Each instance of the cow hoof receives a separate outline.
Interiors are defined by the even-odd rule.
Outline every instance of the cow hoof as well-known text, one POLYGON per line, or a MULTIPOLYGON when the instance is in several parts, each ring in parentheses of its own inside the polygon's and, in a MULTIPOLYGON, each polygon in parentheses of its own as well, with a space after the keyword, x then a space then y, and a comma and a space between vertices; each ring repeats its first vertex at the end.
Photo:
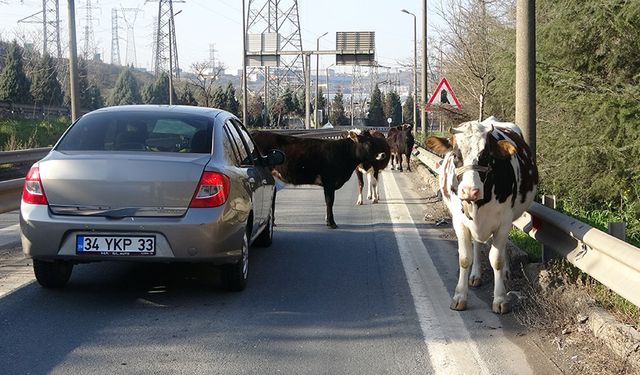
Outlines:
POLYGON ((332 229, 336 229, 338 228, 337 224, 333 223, 327 223, 327 226, 331 228, 332 229))
POLYGON ((492 311, 497 314, 505 314, 510 312, 511 310, 510 303, 505 301, 506 302, 494 302, 492 305, 492 311))
POLYGON ((363 201, 359 200, 356 202, 356 205, 363 205, 363 201))
POLYGON ((466 310, 466 300, 459 299, 455 298, 453 298, 450 307, 450 309, 458 311, 461 311, 466 310))
POLYGON ((372 204, 374 204, 378 203, 379 200, 377 198, 372 200, 372 204))
POLYGON ((476 288, 480 287, 482 284, 481 278, 476 276, 471 276, 469 280, 469 286, 476 288))

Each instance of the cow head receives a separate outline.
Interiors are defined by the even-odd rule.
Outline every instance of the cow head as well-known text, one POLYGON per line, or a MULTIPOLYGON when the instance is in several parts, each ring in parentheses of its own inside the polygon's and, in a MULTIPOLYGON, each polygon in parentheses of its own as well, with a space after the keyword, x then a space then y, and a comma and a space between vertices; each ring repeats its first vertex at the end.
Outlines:
POLYGON ((388 152, 385 148, 386 142, 377 137, 373 137, 368 130, 360 131, 359 129, 349 130, 349 137, 355 144, 355 154, 357 161, 362 162, 372 160, 382 160, 389 157, 388 152))
POLYGON ((494 127, 483 122, 471 121, 462 124, 450 130, 451 134, 450 138, 429 137, 426 142, 427 148, 439 154, 446 154, 443 162, 441 184, 445 184, 445 191, 456 193, 459 198, 464 201, 473 202, 484 197, 484 182, 491 171, 495 160, 509 158, 517 152, 516 147, 508 140, 499 140, 493 135, 494 127))

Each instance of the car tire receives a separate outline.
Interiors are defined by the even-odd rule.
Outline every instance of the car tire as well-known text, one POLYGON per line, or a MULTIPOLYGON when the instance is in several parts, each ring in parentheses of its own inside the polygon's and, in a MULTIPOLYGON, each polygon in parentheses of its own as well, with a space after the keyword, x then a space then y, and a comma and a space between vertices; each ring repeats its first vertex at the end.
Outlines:
POLYGON ((226 290, 237 292, 243 291, 246 287, 248 279, 249 251, 249 244, 247 235, 245 231, 242 240, 242 255, 240 260, 236 263, 224 265, 222 268, 223 277, 226 290))
POLYGON ((36 259, 33 259, 33 268, 36 279, 41 286, 47 288, 60 288, 64 287, 70 278, 73 268, 73 263, 62 261, 44 261, 36 259))
POLYGON ((273 218, 274 208, 274 203, 272 203, 269 214, 267 219, 267 223, 259 235, 254 242, 254 245, 260 247, 269 247, 272 243, 273 238, 274 222, 273 218))

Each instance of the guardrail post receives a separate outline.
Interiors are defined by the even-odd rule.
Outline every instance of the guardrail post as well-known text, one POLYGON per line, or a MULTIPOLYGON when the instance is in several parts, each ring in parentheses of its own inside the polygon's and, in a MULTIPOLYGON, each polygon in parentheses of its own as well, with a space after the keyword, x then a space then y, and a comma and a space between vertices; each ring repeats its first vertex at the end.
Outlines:
POLYGON ((624 222, 609 222, 608 225, 608 234, 609 234, 621 240, 626 241, 626 223, 624 222))
MULTIPOLYGON (((543 264, 544 264, 553 259, 559 258, 558 253, 551 247, 547 245, 542 244, 542 254, 541 258, 543 264)), ((555 210, 557 205, 556 196, 554 195, 543 195, 542 198, 541 204, 545 206, 555 210)))

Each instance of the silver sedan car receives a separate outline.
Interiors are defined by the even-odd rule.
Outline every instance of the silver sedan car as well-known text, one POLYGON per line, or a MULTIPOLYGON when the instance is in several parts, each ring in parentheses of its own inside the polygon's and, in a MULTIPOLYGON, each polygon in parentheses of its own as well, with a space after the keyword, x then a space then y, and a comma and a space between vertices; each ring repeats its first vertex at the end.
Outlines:
POLYGON ((104 108, 87 114, 70 126, 48 155, 33 165, 26 178, 20 210, 20 223, 23 252, 32 259, 36 279, 44 287, 63 287, 69 279, 74 265, 86 262, 113 260, 153 262, 205 262, 221 266, 226 286, 231 290, 243 290, 247 284, 250 244, 269 246, 272 240, 275 197, 274 179, 269 168, 285 161, 282 152, 273 150, 266 155, 261 155, 248 132, 236 117, 225 111, 200 107, 140 105, 104 108))

